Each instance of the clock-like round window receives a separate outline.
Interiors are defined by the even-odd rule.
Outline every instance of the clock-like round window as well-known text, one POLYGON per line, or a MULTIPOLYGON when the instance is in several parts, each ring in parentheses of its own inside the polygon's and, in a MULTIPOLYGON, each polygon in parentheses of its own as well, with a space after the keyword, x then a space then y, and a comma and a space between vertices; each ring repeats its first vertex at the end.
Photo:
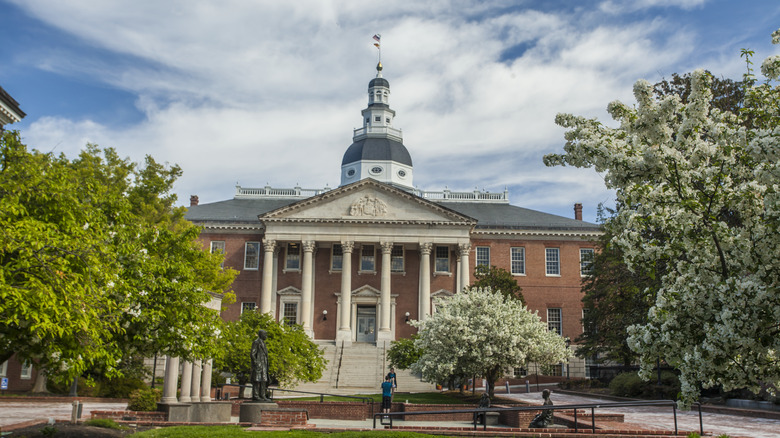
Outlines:
POLYGON ((399 170, 397 173, 399 177, 403 178, 407 175, 406 174, 405 170, 399 170))
POLYGON ((355 169, 349 169, 346 174, 348 176, 346 177, 351 177, 355 175, 356 172, 355 169))
POLYGON ((378 174, 382 173, 383 169, 383 168, 379 166, 375 166, 371 168, 370 172, 373 174, 378 174))

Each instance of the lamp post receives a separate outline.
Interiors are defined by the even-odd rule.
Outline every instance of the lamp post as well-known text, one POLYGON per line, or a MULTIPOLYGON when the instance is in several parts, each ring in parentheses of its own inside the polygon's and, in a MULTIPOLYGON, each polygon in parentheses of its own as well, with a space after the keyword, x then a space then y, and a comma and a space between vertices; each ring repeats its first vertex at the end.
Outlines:
MULTIPOLYGON (((567 363, 566 367, 567 373, 567 380, 571 379, 570 378, 570 358, 567 358, 567 363)), ((565 341, 567 350, 570 350, 570 346, 571 342, 570 338, 567 337, 565 341)))

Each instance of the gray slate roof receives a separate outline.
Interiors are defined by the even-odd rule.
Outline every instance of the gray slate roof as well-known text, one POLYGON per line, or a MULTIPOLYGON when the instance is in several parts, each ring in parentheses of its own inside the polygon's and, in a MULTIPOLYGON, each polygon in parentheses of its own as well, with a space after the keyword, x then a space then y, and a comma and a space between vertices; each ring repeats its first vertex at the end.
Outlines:
MULTIPOLYGON (((438 204, 462 214, 478 220, 477 229, 520 229, 598 231, 600 227, 595 224, 506 204, 496 204, 480 202, 436 202, 438 204)), ((216 223, 236 223, 259 224, 257 216, 302 200, 303 198, 273 198, 271 199, 233 199, 189 207, 186 218, 195 223, 211 222, 216 223)))
POLYGON ((355 142, 348 148, 343 157, 342 165, 357 162, 363 160, 394 161, 405 165, 412 166, 412 159, 406 147, 400 142, 386 138, 369 137, 355 142))

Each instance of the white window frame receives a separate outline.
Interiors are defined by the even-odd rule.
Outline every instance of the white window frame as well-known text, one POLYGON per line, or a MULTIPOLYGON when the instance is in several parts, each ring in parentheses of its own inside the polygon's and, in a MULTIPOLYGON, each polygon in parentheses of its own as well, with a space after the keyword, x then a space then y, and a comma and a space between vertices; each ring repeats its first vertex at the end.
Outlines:
POLYGON ((525 267, 526 269, 525 258, 525 247, 510 247, 510 267, 512 275, 521 276, 525 276, 526 274, 525 267))
POLYGON ((242 302, 241 305, 241 315, 245 312, 252 311, 256 310, 257 306, 257 302, 242 302))
POLYGON ((438 245, 434 247, 434 273, 450 273, 450 254, 451 252, 449 247, 445 245, 438 245), (439 257, 439 248, 443 248, 446 252, 447 256, 446 255, 446 270, 439 270, 439 260, 443 261, 445 258, 443 257, 439 257))
POLYGON ((331 256, 330 265, 330 272, 341 272, 343 268, 343 261, 344 259, 343 248, 341 244, 333 244, 330 252, 331 256), (340 262, 338 267, 335 266, 336 260, 339 260, 340 257, 340 262), (337 248, 340 254, 336 254, 337 248))
POLYGON ((595 250, 592 248, 580 248, 580 276, 585 277, 592 275, 593 262, 595 255, 595 250))
POLYGON ((8 361, 4 361, 6 362, 0 363, 0 377, 7 377, 8 361))
POLYGON ((245 244, 244 270, 259 270, 260 248, 260 242, 253 241, 245 242, 245 244), (250 253, 250 246, 255 248, 254 262, 254 266, 247 264, 251 261, 249 251, 250 253))
POLYGON ((301 243, 297 242, 288 242, 285 246, 285 262, 283 272, 301 272, 301 263, 302 247, 301 243), (291 254, 291 248, 297 248, 297 254, 291 254), (297 267, 291 267, 291 262, 297 261, 297 267))
POLYGON ((562 336, 563 335, 562 312, 562 308, 547 308, 547 323, 549 331, 553 331, 562 336))
POLYGON ((393 245, 391 252, 391 273, 405 273, 405 249, 403 245, 393 245), (400 269, 397 268, 397 263, 400 259, 400 269), (398 254, 400 250, 400 255, 398 254))
POLYGON ((560 248, 545 248, 545 266, 546 276, 561 277, 560 252, 560 248))
POLYGON ((289 325, 300 324, 301 319, 300 318, 301 305, 300 304, 300 298, 295 299, 284 299, 280 300, 280 322, 289 325), (295 305, 295 319, 294 324, 289 324, 287 320, 286 311, 286 306, 289 305, 295 305))
POLYGON ((485 265, 483 266, 490 266, 490 246, 476 246, 475 266, 485 265), (486 256, 486 262, 484 261, 486 256))
POLYGON ((24 380, 28 380, 32 379, 32 373, 33 365, 29 360, 25 360, 22 364, 21 366, 20 375, 20 379, 24 380))
POLYGON ((210 253, 214 253, 218 251, 222 253, 223 255, 223 260, 220 266, 220 267, 224 267, 224 261, 226 254, 226 245, 225 241, 211 241, 210 244, 210 253))
POLYGON ((360 249, 359 272, 362 273, 376 273, 376 246, 372 244, 363 244, 360 249), (367 263, 369 259, 372 265, 370 269, 364 269, 364 259, 367 263), (367 254, 370 250, 371 254, 367 254))

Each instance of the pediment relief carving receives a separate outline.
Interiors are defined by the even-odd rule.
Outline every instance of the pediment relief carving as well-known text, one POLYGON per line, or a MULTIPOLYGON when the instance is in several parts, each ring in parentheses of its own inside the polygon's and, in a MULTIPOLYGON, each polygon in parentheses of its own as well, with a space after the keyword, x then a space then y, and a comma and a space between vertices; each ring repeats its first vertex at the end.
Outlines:
POLYGON ((381 294, 380 291, 370 286, 364 286, 357 289, 352 292, 352 297, 364 297, 379 298, 381 294))
POLYGON ((368 194, 359 198, 350 205, 348 212, 348 216, 361 216, 382 217, 387 215, 388 211, 388 205, 383 201, 374 196, 368 194))

